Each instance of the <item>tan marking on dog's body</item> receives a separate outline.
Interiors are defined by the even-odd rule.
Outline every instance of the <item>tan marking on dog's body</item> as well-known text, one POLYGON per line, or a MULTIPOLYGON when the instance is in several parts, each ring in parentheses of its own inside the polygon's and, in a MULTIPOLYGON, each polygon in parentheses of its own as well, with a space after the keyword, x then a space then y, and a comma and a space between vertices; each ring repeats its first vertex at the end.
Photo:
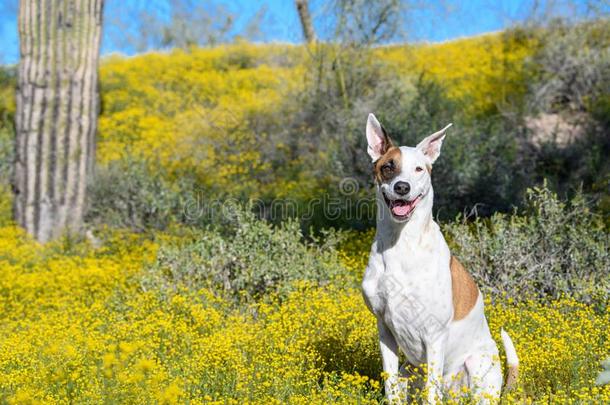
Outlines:
POLYGON ((479 293, 478 288, 472 277, 465 269, 455 256, 451 256, 450 263, 450 269, 452 281, 452 286, 454 313, 454 321, 462 319, 468 315, 476 303, 479 293))
POLYGON ((399 148, 394 146, 390 146, 386 152, 374 163, 374 172, 376 181, 380 183, 390 180, 401 172, 401 152, 399 148), (393 170, 389 172, 383 170, 384 166, 389 163, 393 163, 393 170))

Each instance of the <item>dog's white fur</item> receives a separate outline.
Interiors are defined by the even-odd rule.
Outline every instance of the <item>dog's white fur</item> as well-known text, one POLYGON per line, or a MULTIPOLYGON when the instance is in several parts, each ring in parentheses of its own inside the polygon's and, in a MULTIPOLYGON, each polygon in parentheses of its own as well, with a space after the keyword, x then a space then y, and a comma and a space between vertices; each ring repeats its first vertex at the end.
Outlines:
MULTIPOLYGON (((377 196, 378 216, 376 233, 362 285, 363 294, 367 305, 377 319, 383 370, 388 376, 385 385, 386 395, 391 402, 407 395, 408 388, 404 379, 399 378, 399 349, 403 352, 410 364, 416 366, 427 364, 426 387, 428 391, 428 401, 432 403, 441 398, 441 390, 468 385, 479 397, 499 398, 503 381, 497 346, 491 336, 484 312, 483 296, 479 293, 474 306, 464 318, 455 321, 452 297, 452 279, 450 271, 450 250, 432 215, 433 197, 430 170, 421 170, 422 166, 430 168, 440 153, 440 148, 449 126, 426 138, 415 147, 400 147, 401 170, 390 182, 377 182, 377 196), (420 200, 407 218, 398 219, 392 215, 384 196, 389 200, 405 198, 394 193, 393 186, 398 181, 408 182, 411 187, 406 199, 410 201, 420 196, 420 200)), ((367 124, 368 151, 374 162, 382 156, 389 140, 374 115, 370 114, 367 124)), ((509 366, 516 367, 518 360, 514 347, 506 332, 501 331, 509 366)))

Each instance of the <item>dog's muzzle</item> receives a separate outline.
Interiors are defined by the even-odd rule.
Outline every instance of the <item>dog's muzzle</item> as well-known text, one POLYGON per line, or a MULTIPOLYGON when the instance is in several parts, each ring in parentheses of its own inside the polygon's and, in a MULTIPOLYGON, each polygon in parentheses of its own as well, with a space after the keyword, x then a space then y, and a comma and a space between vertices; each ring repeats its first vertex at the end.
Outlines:
POLYGON ((403 220, 409 218, 412 213, 422 197, 422 194, 418 195, 415 199, 411 200, 403 199, 396 199, 392 200, 387 197, 384 192, 384 197, 385 201, 393 216, 397 219, 403 220))

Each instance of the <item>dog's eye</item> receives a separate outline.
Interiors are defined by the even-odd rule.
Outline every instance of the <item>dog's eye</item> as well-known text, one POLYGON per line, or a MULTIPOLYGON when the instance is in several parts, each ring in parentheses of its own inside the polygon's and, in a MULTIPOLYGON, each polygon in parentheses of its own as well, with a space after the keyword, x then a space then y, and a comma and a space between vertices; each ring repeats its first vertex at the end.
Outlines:
POLYGON ((392 172, 394 168, 394 164, 393 161, 389 161, 388 163, 384 164, 381 168, 381 170, 385 173, 390 173, 392 172))
POLYGON ((418 168, 417 166, 415 170, 417 171, 415 172, 422 172, 423 170, 423 168, 418 166, 418 168))

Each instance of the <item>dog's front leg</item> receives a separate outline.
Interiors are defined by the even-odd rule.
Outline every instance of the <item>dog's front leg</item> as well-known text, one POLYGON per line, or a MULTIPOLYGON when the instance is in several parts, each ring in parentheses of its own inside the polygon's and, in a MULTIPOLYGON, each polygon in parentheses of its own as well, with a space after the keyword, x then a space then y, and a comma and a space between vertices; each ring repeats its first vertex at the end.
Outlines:
POLYGON ((385 382, 385 391, 387 399, 391 403, 396 403, 400 401, 401 394, 406 396, 406 384, 399 380, 399 376, 398 372, 399 366, 399 360, 398 345, 392 333, 382 320, 378 318, 377 322, 383 370, 387 375, 385 382))
POLYGON ((444 355, 446 342, 448 337, 446 333, 434 335, 426 344, 427 377, 426 384, 426 389, 429 404, 434 404, 442 399, 441 396, 442 379, 444 366, 444 355))

